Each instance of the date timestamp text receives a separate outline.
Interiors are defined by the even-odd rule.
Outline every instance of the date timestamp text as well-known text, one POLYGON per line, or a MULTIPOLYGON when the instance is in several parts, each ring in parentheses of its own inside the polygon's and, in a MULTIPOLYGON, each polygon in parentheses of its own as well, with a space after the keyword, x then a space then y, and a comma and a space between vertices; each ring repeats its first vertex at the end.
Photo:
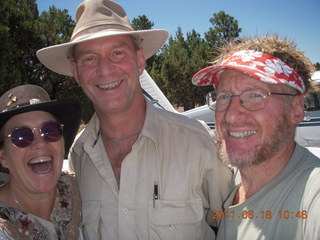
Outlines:
POLYGON ((212 211, 213 213, 213 219, 271 219, 275 217, 282 219, 307 219, 309 213, 305 210, 292 211, 284 210, 278 210, 280 211, 274 213, 270 210, 267 210, 256 212, 253 210, 244 210, 240 212, 230 211, 212 211))

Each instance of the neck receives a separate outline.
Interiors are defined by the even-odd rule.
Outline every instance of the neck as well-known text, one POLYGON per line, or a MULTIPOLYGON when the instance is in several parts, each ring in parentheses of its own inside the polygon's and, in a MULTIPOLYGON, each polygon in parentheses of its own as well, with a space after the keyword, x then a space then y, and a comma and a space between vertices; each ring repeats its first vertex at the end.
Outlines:
POLYGON ((234 200, 234 204, 243 202, 253 195, 275 178, 280 174, 287 164, 291 156, 294 149, 294 143, 293 146, 288 148, 285 148, 280 151, 271 158, 259 164, 244 168, 239 170, 241 177, 241 182, 237 193, 234 200))
POLYGON ((114 173, 117 184, 120 186, 121 166, 124 159, 131 150, 133 145, 137 139, 144 123, 145 118, 146 114, 146 100, 142 94, 134 101, 132 101, 132 104, 126 108, 118 111, 108 112, 102 112, 97 109, 96 110, 97 115, 100 122, 100 131, 104 146, 114 173))
POLYGON ((117 112, 107 113, 96 112, 100 122, 100 126, 101 134, 105 139, 114 140, 120 139, 124 139, 133 135, 138 135, 143 125, 145 119, 146 111, 146 105, 145 100, 138 106, 140 107, 131 108, 127 110, 117 112))
POLYGON ((106 136, 104 136, 102 135, 103 138, 109 141, 114 142, 119 142, 132 138, 136 136, 140 133, 140 129, 139 131, 133 133, 127 136, 126 136, 119 138, 110 138, 106 136))
POLYGON ((10 182, 8 185, 9 203, 9 205, 22 211, 29 213, 47 220, 50 221, 50 217, 52 209, 54 205, 55 199, 55 193, 52 199, 51 194, 47 195, 47 194, 42 195, 39 199, 37 196, 30 197, 32 196, 27 196, 27 194, 18 194, 18 191, 16 191, 12 188, 12 184, 10 182))

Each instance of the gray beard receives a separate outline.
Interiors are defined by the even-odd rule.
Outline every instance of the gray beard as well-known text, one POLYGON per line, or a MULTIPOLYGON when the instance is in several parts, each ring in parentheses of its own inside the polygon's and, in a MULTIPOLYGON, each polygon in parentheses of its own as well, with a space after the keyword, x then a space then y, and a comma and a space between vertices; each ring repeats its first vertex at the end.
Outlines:
POLYGON ((219 152, 219 156, 225 165, 230 165, 236 167, 240 169, 259 164, 269 159, 285 146, 292 142, 294 138, 295 132, 295 126, 289 125, 286 113, 282 118, 279 118, 277 125, 273 128, 270 136, 267 142, 264 143, 257 146, 250 152, 245 156, 237 156, 234 154, 229 154, 223 142, 216 133, 216 141, 218 145, 219 152))

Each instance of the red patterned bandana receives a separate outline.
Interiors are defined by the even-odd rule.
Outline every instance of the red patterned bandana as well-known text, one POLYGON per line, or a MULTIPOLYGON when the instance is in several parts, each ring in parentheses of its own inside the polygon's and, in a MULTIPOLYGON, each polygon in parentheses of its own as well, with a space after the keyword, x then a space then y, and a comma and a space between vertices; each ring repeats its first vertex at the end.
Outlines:
POLYGON ((228 57, 219 65, 215 65, 202 69, 194 75, 192 79, 192 83, 199 86, 206 85, 215 85, 219 78, 219 75, 225 70, 235 70, 245 74, 251 77, 262 81, 271 84, 286 84, 298 90, 303 94, 305 90, 305 86, 303 81, 299 74, 292 68, 280 59, 265 53, 257 51, 251 50, 242 50, 232 54, 228 57))

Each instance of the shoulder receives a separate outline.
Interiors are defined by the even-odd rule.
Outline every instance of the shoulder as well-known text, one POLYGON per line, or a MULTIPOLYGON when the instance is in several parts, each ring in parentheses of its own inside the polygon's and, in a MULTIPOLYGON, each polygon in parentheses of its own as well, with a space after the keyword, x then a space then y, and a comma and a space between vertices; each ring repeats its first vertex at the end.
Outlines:
MULTIPOLYGON (((308 194, 317 195, 320 201, 320 183, 319 185, 320 177, 320 166, 313 168, 308 176, 308 180, 306 185, 306 189, 310 190, 310 192, 308 191, 305 192, 308 194)), ((319 208, 320 210, 320 206, 319 204, 319 208)), ((319 203, 320 205, 320 202, 319 203)))
POLYGON ((311 195, 320 194, 320 183, 319 185, 320 177, 320 159, 312 153, 306 148, 298 144, 297 143, 293 157, 295 158, 294 175, 297 180, 297 184, 303 188, 305 195, 311 195), (309 190, 306 189, 311 189, 309 190))
POLYGON ((297 166, 296 167, 300 169, 298 170, 302 172, 305 171, 310 171, 315 168, 320 167, 320 158, 313 154, 310 150, 305 147, 304 147, 299 144, 297 142, 293 153, 291 157, 291 159, 293 159, 297 166))
POLYGON ((301 182, 298 185, 302 182, 304 182, 302 186, 303 194, 303 202, 304 208, 316 207, 319 214, 320 214, 320 183, 319 185, 320 177, 320 159, 309 151, 309 150, 305 148, 300 146, 303 152, 303 157, 301 158, 302 164, 300 168, 300 174, 298 174, 298 181, 301 182))

